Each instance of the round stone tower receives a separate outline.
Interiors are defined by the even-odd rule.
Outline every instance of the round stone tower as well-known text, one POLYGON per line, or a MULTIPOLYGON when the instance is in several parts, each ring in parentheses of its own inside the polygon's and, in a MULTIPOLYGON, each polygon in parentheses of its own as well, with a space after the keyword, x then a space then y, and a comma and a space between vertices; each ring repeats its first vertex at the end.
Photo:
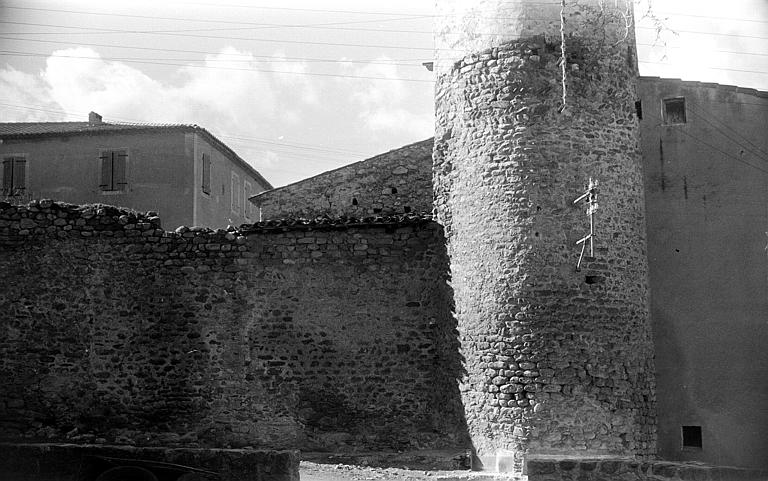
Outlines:
POLYGON ((655 454, 655 394, 653 352, 649 320, 643 184, 636 105, 636 62, 631 0, 530 1, 526 0, 438 0, 438 21, 436 27, 436 132, 434 152, 434 182, 438 220, 445 226, 465 372, 460 385, 472 442, 485 467, 521 472, 524 456, 553 455, 644 457, 655 454))

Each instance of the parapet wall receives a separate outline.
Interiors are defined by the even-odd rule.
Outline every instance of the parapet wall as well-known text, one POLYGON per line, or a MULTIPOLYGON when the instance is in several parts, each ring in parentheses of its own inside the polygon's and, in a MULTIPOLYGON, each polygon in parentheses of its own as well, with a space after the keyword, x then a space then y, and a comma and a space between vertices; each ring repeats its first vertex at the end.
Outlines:
POLYGON ((358 162, 282 187, 262 193, 252 198, 254 204, 261 213, 261 220, 291 217, 313 218, 319 216, 337 217, 341 216, 358 217, 432 211, 432 180, 431 176, 432 154, 432 138, 408 145, 363 161, 358 162))
POLYGON ((5 439, 54 440, 164 446, 180 445, 225 447, 262 446, 345 450, 351 446, 384 449, 461 444, 462 413, 455 380, 460 369, 446 277, 447 265, 440 227, 423 217, 377 219, 362 223, 262 223, 232 231, 178 228, 175 233, 161 230, 158 218, 105 206, 72 206, 43 201, 19 207, 0 203, 0 268, 5 274, 0 307, 0 433, 5 439))

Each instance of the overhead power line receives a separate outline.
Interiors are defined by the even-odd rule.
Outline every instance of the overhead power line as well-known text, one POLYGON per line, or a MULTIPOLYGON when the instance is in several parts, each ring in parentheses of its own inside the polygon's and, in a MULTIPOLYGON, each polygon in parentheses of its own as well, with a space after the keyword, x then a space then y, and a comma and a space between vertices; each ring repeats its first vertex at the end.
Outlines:
MULTIPOLYGON (((768 71, 760 71, 750 70, 736 69, 724 67, 702 66, 707 69, 720 70, 740 72, 755 73, 759 74, 768 75, 768 71)), ((665 65, 670 66, 675 66, 665 62, 643 61, 638 61, 638 63, 651 64, 665 65)))
POLYGON ((722 135, 741 147, 744 150, 759 158, 768 164, 768 151, 763 150, 763 149, 726 124, 716 119, 712 114, 707 111, 697 103, 691 102, 690 103, 689 107, 693 114, 703 120, 716 130, 722 135), (735 136, 739 137, 745 142, 751 145, 751 149, 745 146, 740 142, 727 134, 717 126, 714 122, 716 122, 733 133, 735 136))
MULTIPOLYGON (((675 32, 681 32, 699 34, 705 35, 722 36, 744 38, 760 39, 764 40, 768 40, 768 37, 756 36, 740 34, 733 34, 714 32, 707 32, 691 30, 675 29, 675 32)), ((656 28, 654 27, 636 26, 637 29, 656 30, 656 28)))
POLYGON ((730 158, 746 165, 764 173, 768 175, 768 169, 764 169, 758 166, 752 164, 738 157, 727 152, 712 144, 708 143, 697 137, 690 134, 684 129, 680 129, 679 131, 701 144, 714 150, 730 158))
MULTIPOLYGON (((396 81, 426 83, 434 83, 434 80, 426 80, 396 77, 383 77, 360 75, 351 75, 313 72, 305 72, 289 71, 255 68, 246 68, 224 67, 205 65, 184 64, 168 62, 160 62, 145 60, 121 60, 130 63, 135 63, 151 65, 159 65, 192 68, 213 69, 217 70, 240 71, 297 75, 359 79, 396 81)), ((104 59, 84 56, 60 56, 64 58, 75 58, 91 60, 102 60, 104 59)), ((50 55, 44 54, 22 54, 26 56, 50 57, 50 55)))
MULTIPOLYGON (((422 62, 432 61, 432 58, 412 59, 394 59, 390 60, 384 59, 366 60, 344 59, 328 59, 305 57, 278 57, 267 55, 242 54, 242 56, 254 57, 246 59, 229 58, 225 59, 213 58, 202 59, 198 58, 163 58, 153 57, 149 59, 138 57, 106 57, 102 56, 96 57, 69 55, 56 55, 62 58, 75 58, 111 61, 141 62, 148 61, 181 62, 205 62, 250 63, 257 59, 270 62, 296 62, 342 64, 349 63, 371 65, 415 67, 423 70, 422 62)), ((46 53, 4 50, 0 50, 0 55, 15 56, 50 57, 51 53, 46 53)))
POLYGON ((230 38, 234 40, 250 40, 250 38, 234 37, 219 37, 193 34, 189 33, 184 34, 182 32, 236 30, 256 30, 264 28, 298 28, 317 29, 339 31, 357 31, 391 33, 433 34, 431 30, 415 30, 343 27, 338 25, 318 24, 258 24, 261 26, 241 27, 233 27, 205 29, 151 30, 119 29, 53 24, 34 23, 30 22, 0 21, 0 24, 20 25, 31 26, 85 30, 81 32, 4 32, 4 34, 33 35, 59 34, 80 35, 117 34, 136 34, 182 36, 196 38, 230 38))
MULTIPOLYGON (((333 46, 355 47, 366 48, 379 48, 409 50, 426 51, 433 52, 435 49, 431 47, 423 47, 384 45, 325 42, 285 40, 248 38, 250 39, 238 39, 243 40, 259 42, 266 42, 282 44, 293 44, 310 45, 333 46)), ((95 46, 111 48, 129 48, 145 50, 174 51, 188 53, 207 53, 198 51, 163 49, 157 49, 146 47, 136 47, 130 46, 101 44, 78 42, 31 39, 25 39, 13 37, 0 36, 0 39, 44 43, 48 43, 72 45, 80 45, 95 46)), ((230 37, 220 37, 225 39, 232 40, 230 37)))
MULTIPOLYGON (((125 14, 72 10, 43 8, 7 6, 3 8, 12 9, 64 13, 94 16, 99 16, 123 18, 130 18, 159 20, 182 21, 191 22, 224 24, 237 25, 250 25, 261 28, 263 24, 256 22, 235 21, 204 18, 174 17, 129 14, 125 14)), ((430 15, 404 15, 400 14, 390 18, 359 21, 353 23, 365 23, 387 21, 395 21, 404 19, 425 18, 430 18, 434 16, 430 15)))

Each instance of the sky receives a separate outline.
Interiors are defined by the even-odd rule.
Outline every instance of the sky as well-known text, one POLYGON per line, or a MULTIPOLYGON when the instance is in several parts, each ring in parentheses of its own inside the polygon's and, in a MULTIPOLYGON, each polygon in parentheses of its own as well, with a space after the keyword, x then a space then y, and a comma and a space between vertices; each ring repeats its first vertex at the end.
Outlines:
MULTIPOLYGON (((422 64, 433 59, 434 0, 221 0, 128 0, 0 0, 0 122, 33 121, 86 121, 89 110, 101 114, 106 121, 198 124, 216 135, 278 187, 433 136, 433 75, 422 64)), ((768 90, 768 0, 652 0, 653 15, 664 27, 658 34, 645 0, 636 5, 638 54, 641 75, 681 78, 768 90)))

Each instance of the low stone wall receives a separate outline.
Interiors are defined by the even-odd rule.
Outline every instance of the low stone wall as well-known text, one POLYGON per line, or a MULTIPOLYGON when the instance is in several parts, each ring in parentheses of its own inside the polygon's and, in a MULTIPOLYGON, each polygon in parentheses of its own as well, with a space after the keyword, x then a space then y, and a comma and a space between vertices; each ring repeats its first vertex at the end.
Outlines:
POLYGON ((343 216, 358 217, 432 211, 432 138, 396 149, 369 159, 351 164, 286 186, 262 193, 252 198, 253 204, 260 210, 262 219, 293 217, 311 218, 326 215, 334 217, 343 216))
POLYGON ((196 479, 216 479, 222 481, 299 481, 299 459, 297 451, 257 451, 251 450, 136 448, 121 446, 42 444, 0 444, 0 478, 6 481, 93 481, 104 471, 117 466, 134 466, 149 470, 161 480, 176 479, 185 473, 198 473, 201 477, 196 479), (206 473, 213 473, 218 476, 208 477, 206 473))
POLYGON ((463 444, 463 415, 456 382, 461 368, 447 280, 447 264, 440 227, 425 217, 413 216, 338 222, 272 222, 243 227, 236 231, 179 228, 175 233, 162 230, 158 218, 105 206, 72 206, 44 201, 18 207, 0 203, 0 270, 5 274, 0 296, 0 424, 0 438, 126 444, 149 446, 294 447, 343 451, 362 448, 378 450, 454 446, 463 444))
POLYGON ((768 480, 768 472, 731 467, 711 466, 698 463, 677 463, 661 461, 649 462, 642 462, 623 459, 532 459, 527 462, 528 481, 563 481, 568 480, 591 481, 611 481, 615 480, 630 481, 694 480, 699 481, 763 481, 768 480))

